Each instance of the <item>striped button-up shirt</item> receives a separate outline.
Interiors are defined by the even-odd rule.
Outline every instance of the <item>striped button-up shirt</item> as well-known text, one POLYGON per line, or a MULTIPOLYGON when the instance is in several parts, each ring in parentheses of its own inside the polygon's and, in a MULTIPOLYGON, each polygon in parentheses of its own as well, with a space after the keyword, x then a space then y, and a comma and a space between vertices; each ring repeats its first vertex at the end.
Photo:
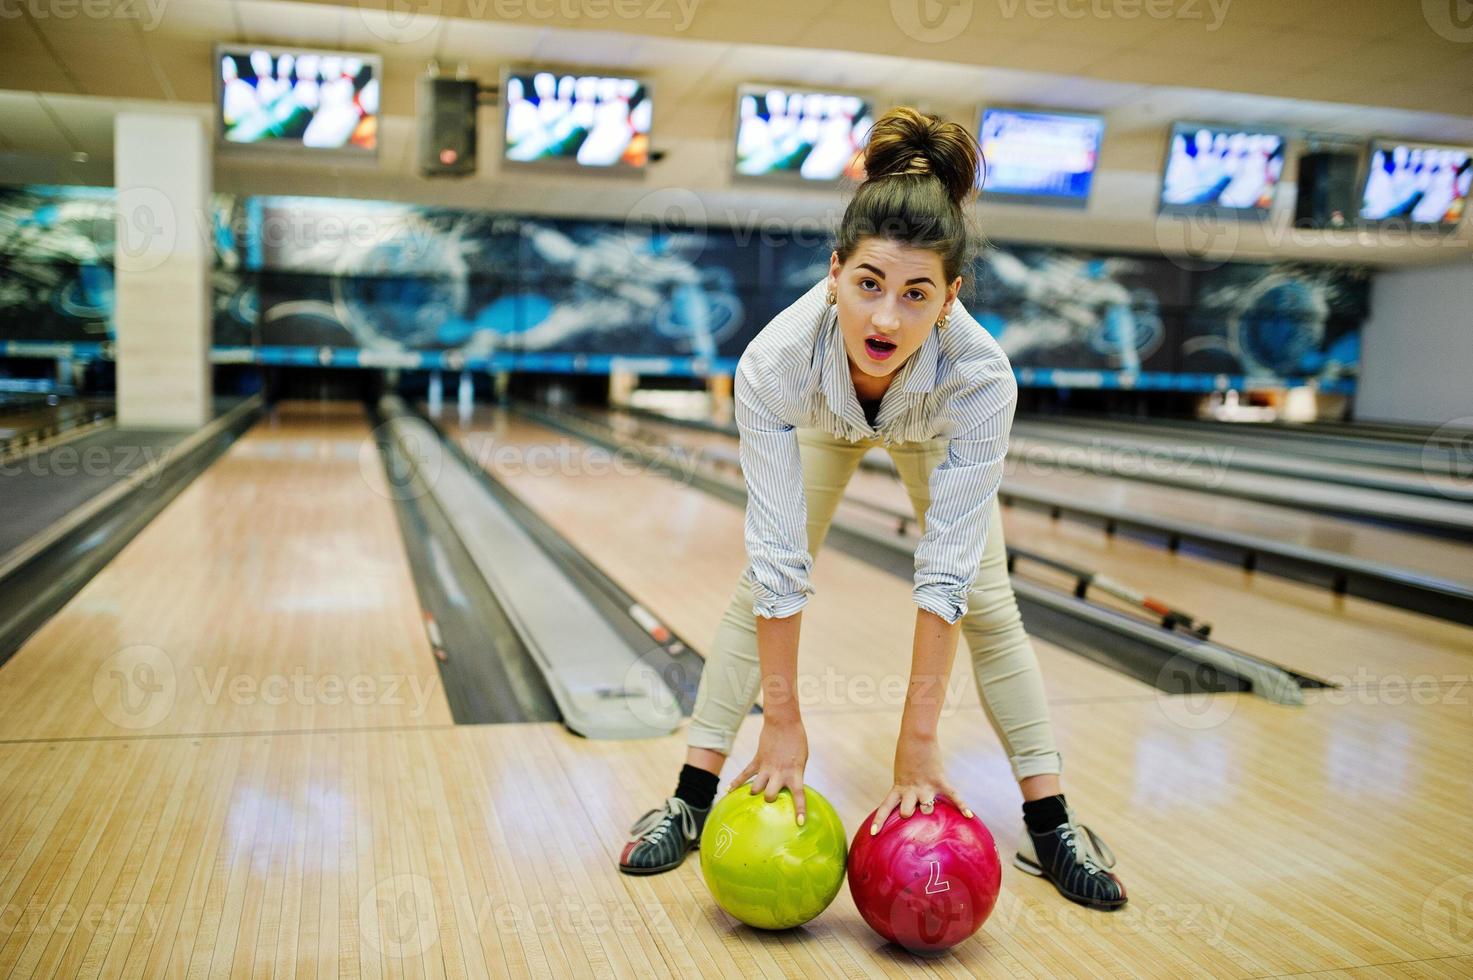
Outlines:
POLYGON ((873 428, 867 421, 857 399, 835 308, 826 303, 826 278, 774 318, 748 346, 739 360, 734 386, 741 463, 748 492, 745 533, 755 614, 768 618, 788 617, 801 609, 814 591, 810 581, 812 560, 807 551, 806 511, 796 427, 813 427, 850 441, 878 438, 885 444, 920 441, 940 436, 948 440, 947 458, 930 473, 925 532, 915 551, 914 601, 952 624, 966 613, 968 596, 984 550, 991 508, 1001 480, 1017 390, 1010 363, 998 344, 957 301, 944 331, 934 329, 901 369, 885 393, 873 428))

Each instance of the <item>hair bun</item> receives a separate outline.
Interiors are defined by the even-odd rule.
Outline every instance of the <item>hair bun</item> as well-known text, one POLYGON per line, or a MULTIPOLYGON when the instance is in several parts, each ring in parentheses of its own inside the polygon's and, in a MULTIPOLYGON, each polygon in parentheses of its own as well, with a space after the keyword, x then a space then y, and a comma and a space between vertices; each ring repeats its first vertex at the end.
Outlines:
POLYGON ((975 138, 962 126, 908 106, 901 106, 890 110, 875 123, 870 132, 865 152, 865 164, 868 181, 900 176, 931 176, 941 181, 951 199, 959 205, 976 193, 979 183, 980 152, 975 138))

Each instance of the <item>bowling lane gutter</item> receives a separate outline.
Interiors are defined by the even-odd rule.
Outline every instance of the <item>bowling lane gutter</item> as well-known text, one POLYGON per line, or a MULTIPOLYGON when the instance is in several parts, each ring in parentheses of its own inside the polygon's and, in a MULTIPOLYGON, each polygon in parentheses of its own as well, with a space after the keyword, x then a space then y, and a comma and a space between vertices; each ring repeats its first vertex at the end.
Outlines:
MULTIPOLYGON (((1060 456, 1078 450, 1090 458, 1069 458, 1067 465, 1091 474, 1250 501, 1378 525, 1406 533, 1473 541, 1473 520, 1466 502, 1429 486, 1418 492, 1355 485, 1336 480, 1327 471, 1321 479, 1263 469, 1252 475, 1248 464, 1234 463, 1214 481, 1173 474, 1154 474, 1120 460, 1132 451, 1138 460, 1150 450, 1146 446, 1125 444, 1099 445, 1016 432, 1008 456, 1028 462, 1060 466, 1060 456)), ((1174 460, 1184 468, 1197 461, 1194 450, 1184 449, 1173 452, 1174 460)))
MULTIPOLYGON (((1153 428, 1160 426, 1190 434, 1211 433, 1213 438, 1239 440, 1243 444, 1294 448, 1287 451, 1298 452, 1306 445, 1325 448, 1330 458, 1348 459, 1347 453, 1380 453, 1382 461, 1376 462, 1368 457, 1360 461, 1367 465, 1422 471, 1424 465, 1422 455, 1427 446, 1437 446, 1451 456, 1461 445, 1457 430, 1439 436, 1439 427, 1380 425, 1373 423, 1293 422, 1247 423, 1204 419, 1190 420, 1165 418, 1144 420, 1088 413, 1070 415, 1087 424, 1119 430, 1139 432, 1146 426, 1153 428)), ((1058 422, 1061 417, 1035 411, 1020 414, 1019 418, 1031 421, 1058 422)))
POLYGON ((379 412, 390 421, 391 436, 402 441, 418 432, 433 440, 433 446, 404 445, 406 455, 421 464, 428 448, 443 455, 432 469, 421 466, 414 479, 424 481, 423 495, 433 497, 448 525, 538 668, 565 724, 571 731, 590 737, 625 738, 664 734, 692 709, 703 660, 495 478, 433 422, 395 396, 380 400, 379 412))
MULTIPOLYGON (((1204 448, 1221 452, 1220 465, 1225 472, 1264 474, 1278 478, 1344 486, 1358 490, 1429 498, 1443 503, 1460 498, 1429 483, 1424 472, 1388 473, 1354 463, 1284 453, 1280 447, 1238 446, 1207 438, 1192 441, 1189 436, 1162 432, 1153 437, 1144 432, 1110 434, 1105 430, 1073 429, 1034 420, 1015 423, 1014 434, 1035 443, 1043 451, 1056 451, 1057 446, 1093 450, 1107 456, 1122 452, 1135 454, 1156 453, 1162 458, 1189 465, 1201 458, 1204 448)), ((1292 506, 1307 506, 1290 495, 1278 492, 1272 496, 1292 506)), ((1106 459, 1090 464, 1098 472, 1111 472, 1106 459)), ((1195 485, 1185 481, 1179 485, 1190 487, 1195 485)))
MULTIPOLYGON (((1351 595, 1462 625, 1473 626, 1473 586, 1321 549, 1307 548, 1267 538, 1079 500, 1070 496, 1031 489, 1010 489, 1005 481, 998 498, 1006 505, 1018 504, 1048 513, 1054 519, 1064 516, 1103 529, 1108 535, 1121 531, 1176 552, 1184 548, 1211 559, 1326 588, 1338 595, 1351 595)), ((643 409, 625 408, 625 413, 655 421, 736 437, 736 430, 706 421, 673 418, 643 409)), ((865 458, 860 465, 891 473, 887 463, 865 458)))
POLYGON ((490 724, 561 721, 561 714, 542 674, 432 494, 403 493, 394 479, 412 471, 412 463, 389 435, 383 415, 371 404, 368 412, 403 541, 446 696, 455 724, 490 724))
MULTIPOLYGON (((1279 704, 1303 704, 1301 686, 1326 686, 1324 682, 1215 643, 1172 632, 1027 580, 1014 579, 1014 590, 1029 631, 1094 661, 1168 693, 1250 692, 1279 704)), ((537 406, 518 404, 515 410, 532 421, 614 451, 639 453, 644 464, 742 508, 747 499, 743 486, 696 471, 677 471, 668 460, 635 444, 619 440, 605 425, 570 412, 551 412, 537 406)), ((836 518, 827 539, 844 552, 907 580, 913 575, 913 555, 908 545, 836 518)))

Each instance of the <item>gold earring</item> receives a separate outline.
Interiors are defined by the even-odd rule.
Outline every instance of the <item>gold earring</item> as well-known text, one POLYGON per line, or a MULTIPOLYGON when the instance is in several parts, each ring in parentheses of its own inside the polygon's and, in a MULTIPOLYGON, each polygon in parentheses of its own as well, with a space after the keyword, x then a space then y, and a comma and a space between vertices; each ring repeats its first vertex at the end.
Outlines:
POLYGON ((945 330, 949 322, 949 311, 945 311, 935 324, 936 328, 939 330, 945 330))
POLYGON ((827 294, 827 303, 830 307, 836 304, 836 292, 832 289, 830 289, 827 294))

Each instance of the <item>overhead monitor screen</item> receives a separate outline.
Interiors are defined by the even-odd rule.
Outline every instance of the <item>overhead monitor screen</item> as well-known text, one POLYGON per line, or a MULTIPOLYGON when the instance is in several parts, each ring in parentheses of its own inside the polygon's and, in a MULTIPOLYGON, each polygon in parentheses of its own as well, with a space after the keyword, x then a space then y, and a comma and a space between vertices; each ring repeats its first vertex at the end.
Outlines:
POLYGON ((1104 129, 1104 120, 1101 116, 1033 110, 989 108, 984 111, 979 129, 979 140, 986 166, 983 192, 987 197, 1080 206, 1087 203, 1104 129))
POLYGON ((735 172, 744 177, 831 183, 845 177, 857 180, 863 178, 863 148, 874 121, 872 103, 859 95, 830 92, 798 90, 745 84, 738 91, 735 172))
POLYGON ((548 71, 516 71, 506 74, 503 86, 504 122, 504 158, 508 163, 597 168, 608 170, 640 170, 648 164, 653 105, 648 85, 638 78, 548 71))
POLYGON ((270 147, 335 154, 375 156, 378 143, 381 63, 378 56, 314 50, 222 45, 215 48, 219 142, 228 146, 270 147))
POLYGON ((1286 143, 1282 135, 1246 127, 1222 127, 1178 122, 1173 128, 1161 196, 1162 207, 1210 207, 1250 212, 1270 210, 1283 169, 1286 143))
POLYGON ((1463 218, 1473 180, 1473 157, 1468 149, 1446 146, 1395 143, 1378 141, 1372 145, 1362 196, 1360 215, 1365 220, 1401 219, 1420 224, 1454 226, 1463 218))

